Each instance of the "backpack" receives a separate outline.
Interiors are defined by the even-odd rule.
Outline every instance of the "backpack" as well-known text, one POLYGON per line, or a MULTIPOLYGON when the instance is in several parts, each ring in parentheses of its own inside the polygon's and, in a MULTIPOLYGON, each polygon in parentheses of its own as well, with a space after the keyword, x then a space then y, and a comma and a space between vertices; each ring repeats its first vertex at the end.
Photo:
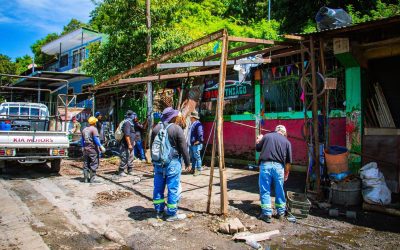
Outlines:
POLYGON ((124 134, 123 129, 122 131, 124 125, 127 120, 123 120, 119 125, 116 130, 114 136, 116 141, 117 140, 119 142, 121 141, 124 136, 124 134))
POLYGON ((171 155, 172 147, 168 138, 168 135, 167 130, 172 124, 172 123, 167 125, 165 128, 165 126, 161 121, 160 123, 161 127, 155 138, 151 147, 151 158, 153 162, 154 163, 163 165, 168 164, 171 160, 170 153, 171 155))

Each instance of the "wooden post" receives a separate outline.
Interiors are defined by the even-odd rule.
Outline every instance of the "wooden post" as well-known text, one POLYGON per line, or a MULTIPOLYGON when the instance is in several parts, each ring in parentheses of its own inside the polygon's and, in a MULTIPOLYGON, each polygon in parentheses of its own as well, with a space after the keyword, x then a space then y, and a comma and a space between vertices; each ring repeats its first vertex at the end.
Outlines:
MULTIPOLYGON (((304 63, 305 61, 305 56, 304 54, 305 48, 302 41, 301 43, 300 41, 301 59, 301 63, 300 68, 301 66, 301 73, 302 75, 301 79, 305 79, 306 71, 304 63)), ((304 99, 303 103, 304 121, 305 126, 307 123, 308 119, 307 114, 307 94, 306 96, 307 90, 307 84, 303 84, 303 93, 304 99)), ((305 192, 306 193, 309 188, 310 184, 309 176, 309 164, 307 167, 306 183, 305 192)), ((307 145, 307 151, 309 155, 309 145, 307 145)), ((305 129, 307 129, 306 125, 305 127, 305 129)))
POLYGON ((314 43, 313 37, 310 37, 310 55, 312 79, 312 92, 313 96, 312 103, 313 128, 314 132, 314 149, 315 155, 313 156, 317 159, 315 159, 315 168, 314 170, 316 174, 316 189, 318 196, 320 193, 320 169, 319 142, 318 119, 318 107, 317 86, 315 58, 314 43))
MULTIPOLYGON (((207 213, 210 213, 211 209, 211 205, 212 193, 213 185, 214 169, 215 163, 216 145, 217 141, 216 140, 216 126, 215 126, 213 131, 210 131, 214 133, 213 136, 213 141, 212 152, 210 169, 210 173, 209 186, 208 192, 207 209, 207 213)), ((214 119, 213 124, 213 126, 216 121, 214 119)))
MULTIPOLYGON (((324 133, 325 135, 325 146, 328 147, 329 145, 329 89, 326 89, 325 92, 324 97, 325 97, 324 101, 325 111, 325 123, 326 123, 324 127, 325 129, 324 133)), ((324 39, 322 38, 319 39, 320 51, 320 56, 321 74, 325 77, 326 70, 325 67, 324 45, 324 39)))
POLYGON ((228 32, 224 28, 222 38, 222 43, 221 62, 219 80, 218 92, 217 109, 217 131, 219 163, 220 182, 221 192, 221 214, 225 216, 227 215, 228 211, 227 182, 226 171, 225 167, 224 156, 223 129, 223 118, 224 100, 224 96, 227 64, 228 52, 228 32))
MULTIPOLYGON (((153 114, 152 116, 153 108, 153 93, 152 82, 148 80, 147 85, 147 120, 148 118, 147 136, 146 141, 150 148, 151 135, 153 124, 153 114)), ((151 39, 151 10, 150 8, 151 4, 151 0, 146 0, 146 25, 147 29, 146 46, 146 53, 147 61, 149 61, 151 57, 152 52, 151 39)), ((147 73, 151 75, 151 68, 148 68, 147 73)), ((146 149, 146 144, 144 149, 145 151, 146 149)), ((152 159, 148 159, 149 161, 152 159)))

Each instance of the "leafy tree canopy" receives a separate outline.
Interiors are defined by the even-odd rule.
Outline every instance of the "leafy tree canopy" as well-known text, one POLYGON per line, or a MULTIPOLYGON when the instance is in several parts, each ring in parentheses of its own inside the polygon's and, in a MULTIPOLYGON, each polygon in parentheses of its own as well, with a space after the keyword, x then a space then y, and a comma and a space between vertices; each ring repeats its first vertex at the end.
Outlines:
MULTIPOLYGON (((6 56, 7 55, 0 54, 0 73, 7 74, 15 74, 16 72, 16 68, 14 63, 12 62, 10 57, 6 56)), ((4 84, 9 83, 13 80, 7 77, 1 77, 1 81, 0 84, 4 84)))
POLYGON ((24 55, 26 56, 18 57, 15 60, 16 74, 18 74, 18 75, 22 73, 28 69, 28 65, 32 63, 33 61, 32 57, 28 55, 24 55))
MULTIPOLYGON (((279 23, 275 21, 268 22, 264 19, 257 20, 253 19, 243 20, 240 15, 230 16, 232 12, 232 1, 224 0, 205 0, 201 1, 179 0, 153 0, 151 9, 152 13, 152 26, 151 33, 152 39, 153 57, 169 51, 198 38, 223 28, 227 28, 230 35, 264 38, 278 38, 279 23)), ((147 33, 145 17, 145 0, 136 1, 130 0, 106 0, 97 5, 96 9, 92 12, 92 19, 90 23, 93 28, 109 35, 109 42, 100 46, 92 46, 89 59, 85 63, 85 71, 94 76, 97 82, 102 81, 141 62, 145 61, 146 49, 146 37, 147 33)), ((196 60, 213 53, 214 44, 210 44, 201 48, 187 53, 174 60, 196 60)))
MULTIPOLYGON (((316 30, 315 15, 322 6, 346 9, 356 23, 400 14, 400 0, 353 0, 349 1, 335 0, 304 1, 292 0, 271 1, 271 21, 267 22, 268 14, 268 1, 250 0, 151 0, 152 29, 151 30, 153 57, 157 56, 219 29, 226 28, 230 35, 271 39, 279 39, 278 34, 286 33, 309 32, 316 30)), ((84 24, 73 18, 65 27, 61 35, 87 25, 92 28, 108 35, 108 43, 94 43, 89 46, 90 56, 84 63, 84 70, 95 78, 96 82, 100 82, 146 60, 146 39, 147 33, 145 11, 145 0, 105 0, 96 2, 96 8, 92 11, 90 24, 84 24)), ((34 54, 35 62, 40 65, 51 59, 40 52, 41 47, 45 44, 58 38, 58 34, 53 33, 40 40, 36 41, 31 47, 34 54)), ((213 53, 214 43, 189 52, 174 59, 189 61, 196 60, 213 53)))

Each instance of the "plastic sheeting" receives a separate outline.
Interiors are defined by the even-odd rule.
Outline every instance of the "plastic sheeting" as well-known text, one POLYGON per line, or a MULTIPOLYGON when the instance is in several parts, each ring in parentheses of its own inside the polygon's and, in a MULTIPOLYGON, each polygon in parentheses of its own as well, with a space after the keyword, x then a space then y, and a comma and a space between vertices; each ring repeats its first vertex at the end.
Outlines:
POLYGON ((389 189, 386 184, 385 179, 383 175, 379 170, 376 162, 370 162, 360 169, 360 176, 362 180, 362 189, 363 187, 362 193, 364 201, 365 201, 371 204, 386 205, 391 204, 391 193, 389 189))
POLYGON ((318 31, 326 30, 327 29, 338 28, 350 25, 352 24, 352 20, 349 14, 342 9, 333 9, 326 7, 322 7, 318 12, 315 18, 316 19, 318 31))

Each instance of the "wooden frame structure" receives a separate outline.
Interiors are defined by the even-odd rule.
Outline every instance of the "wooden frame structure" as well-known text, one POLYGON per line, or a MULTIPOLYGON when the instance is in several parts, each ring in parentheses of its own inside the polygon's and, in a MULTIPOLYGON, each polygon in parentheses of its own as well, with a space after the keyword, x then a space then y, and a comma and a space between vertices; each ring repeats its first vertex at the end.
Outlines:
MULTIPOLYGON (((286 35, 282 36, 285 42, 261 39, 237 37, 229 36, 227 30, 223 29, 196 40, 179 48, 166 53, 154 59, 149 60, 110 78, 94 87, 95 91, 105 90, 113 88, 125 88, 137 84, 155 82, 163 80, 185 78, 219 74, 218 97, 216 111, 216 127, 215 125, 212 153, 210 178, 208 194, 207 211, 209 214, 211 207, 211 199, 213 183, 214 166, 217 159, 218 163, 220 177, 221 199, 220 206, 221 214, 226 216, 228 212, 227 180, 224 155, 223 128, 224 99, 226 75, 228 65, 234 65, 240 59, 260 54, 265 55, 265 58, 257 59, 256 63, 270 63, 272 59, 277 59, 283 57, 301 53, 304 51, 300 46, 300 41, 304 40, 301 36, 286 35), (222 49, 221 53, 209 56, 197 62, 191 62, 160 64, 181 54, 217 40, 222 40, 222 49), (155 67, 166 70, 150 75, 140 77, 124 78, 147 70, 148 72, 155 67), (243 53, 230 58, 229 56, 234 53, 239 53, 258 46, 269 46, 253 52, 243 53), (246 43, 243 45, 229 49, 230 42, 241 43, 246 43), (209 61, 219 58, 219 61, 209 61), (180 73, 176 73, 179 69, 180 73)), ((244 63, 255 63, 251 60, 245 60, 244 63)))

